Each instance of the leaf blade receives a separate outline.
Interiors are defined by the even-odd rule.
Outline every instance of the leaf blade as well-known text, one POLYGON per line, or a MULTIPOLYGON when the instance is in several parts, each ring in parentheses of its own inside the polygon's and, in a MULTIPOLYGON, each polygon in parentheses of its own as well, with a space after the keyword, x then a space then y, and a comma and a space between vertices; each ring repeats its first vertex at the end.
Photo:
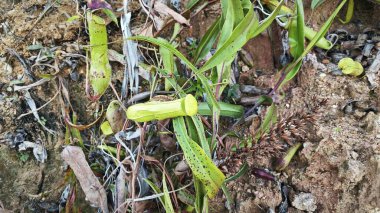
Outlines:
POLYGON ((178 141, 184 153, 185 158, 191 169, 195 177, 196 177, 204 184, 207 194, 209 198, 213 198, 216 194, 223 183, 225 179, 224 174, 216 167, 212 161, 206 154, 202 148, 187 135, 185 123, 183 117, 173 119, 173 123, 174 131, 176 135, 178 141))

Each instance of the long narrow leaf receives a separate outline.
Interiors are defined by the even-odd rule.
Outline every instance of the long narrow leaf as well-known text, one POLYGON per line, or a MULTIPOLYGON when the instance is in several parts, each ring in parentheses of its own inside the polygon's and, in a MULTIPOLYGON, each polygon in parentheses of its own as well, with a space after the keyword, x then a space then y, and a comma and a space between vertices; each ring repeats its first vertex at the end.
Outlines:
POLYGON ((264 134, 269 131, 270 128, 272 124, 276 123, 277 119, 277 108, 275 104, 273 102, 272 104, 268 109, 263 122, 255 135, 256 140, 257 140, 264 134))
MULTIPOLYGON (((174 58, 173 53, 172 53, 167 49, 163 47, 160 47, 159 50, 160 54, 162 58, 164 69, 166 69, 169 75, 174 73, 174 58)), ((165 78, 165 90, 167 91, 171 89, 172 88, 169 82, 165 78)))
POLYGON ((269 27, 271 23, 275 20, 276 16, 280 13, 282 5, 283 5, 284 1, 285 0, 281 0, 278 5, 268 17, 262 21, 262 22, 254 33, 253 32, 252 38, 253 38, 260 34, 269 27))
POLYGON ((205 131, 202 122, 198 116, 192 116, 191 118, 196 129, 200 144, 203 149, 208 157, 211 158, 211 154, 210 147, 205 135, 205 131))
MULTIPOLYGON (((162 193, 159 187, 156 186, 153 182, 148 179, 144 179, 144 180, 152 189, 156 194, 160 194, 162 193)), ((164 199, 166 199, 161 196, 158 197, 158 198, 160 201, 163 207, 164 205, 165 207, 165 203, 164 199)))
POLYGON ((170 198, 169 192, 167 186, 165 174, 163 173, 162 177, 163 189, 164 197, 164 201, 165 205, 164 205, 166 212, 173 213, 175 212, 170 198))
POLYGON ((165 48, 171 52, 176 56, 182 60, 194 73, 201 82, 204 87, 205 91, 208 96, 207 100, 210 104, 210 105, 214 106, 219 109, 219 106, 213 93, 207 78, 201 73, 198 70, 185 56, 176 49, 169 42, 160 40, 158 39, 145 36, 135 36, 127 38, 131 40, 136 40, 145 41, 165 48))
POLYGON ((354 10, 354 0, 349 0, 346 13, 345 20, 340 19, 340 20, 343 24, 347 24, 352 19, 354 10))
POLYGON ((222 47, 220 47, 212 57, 200 68, 199 73, 204 72, 218 65, 223 63, 223 61, 227 61, 232 59, 238 50, 250 39, 249 35, 251 35, 257 28, 259 24, 257 17, 252 8, 251 8, 240 24, 236 28, 232 33, 228 40, 224 43, 222 47))
POLYGON ((314 37, 309 43, 303 52, 291 65, 287 67, 285 71, 287 74, 286 79, 281 85, 285 84, 285 83, 293 78, 298 72, 291 72, 297 65, 298 67, 300 62, 301 64, 303 59, 319 40, 326 34, 332 23, 334 19, 342 8, 346 2, 348 0, 343 0, 338 7, 337 7, 329 18, 314 37))
POLYGON ((278 13, 283 2, 282 0, 280 4, 272 13, 272 14, 259 25, 258 19, 256 15, 251 7, 245 16, 240 23, 234 30, 229 38, 203 66, 199 70, 200 73, 204 72, 218 65, 223 63, 225 61, 231 60, 238 50, 240 50, 246 43, 250 39, 258 35, 266 29, 272 22, 275 18, 278 13))
POLYGON ((195 177, 196 177, 204 184, 207 194, 209 198, 213 198, 215 196, 225 179, 224 175, 215 165, 212 161, 206 154, 202 148, 188 136, 186 129, 185 123, 183 117, 173 119, 173 125, 175 134, 180 145, 184 153, 185 158, 195 177))
POLYGON ((312 0, 311 5, 312 10, 313 10, 319 6, 325 1, 323 0, 312 0))
POLYGON ((217 38, 219 34, 220 28, 219 29, 220 20, 222 19, 218 18, 208 30, 202 38, 197 47, 193 61, 194 61, 196 65, 198 62, 204 58, 211 49, 217 38))
MULTIPOLYGON (((301 56, 304 51, 304 37, 305 39, 304 28, 305 24, 304 23, 304 12, 303 7, 302 0, 297 0, 296 3, 296 19, 292 19, 291 22, 289 29, 289 39, 290 49, 291 53, 294 58, 299 58, 297 57, 301 56)), ((292 78, 297 74, 300 69, 302 65, 302 61, 300 61, 287 75, 285 80, 288 80, 292 78)))

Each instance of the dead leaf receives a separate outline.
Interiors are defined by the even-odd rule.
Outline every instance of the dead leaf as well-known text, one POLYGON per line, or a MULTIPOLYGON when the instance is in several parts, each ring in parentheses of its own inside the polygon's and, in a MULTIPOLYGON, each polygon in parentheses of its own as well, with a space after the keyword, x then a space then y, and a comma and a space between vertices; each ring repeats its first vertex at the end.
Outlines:
POLYGON ((173 17, 173 19, 182 24, 184 24, 188 26, 190 26, 190 25, 189 21, 180 14, 176 12, 170 8, 166 5, 158 1, 155 1, 154 6, 154 10, 155 10, 159 13, 166 15, 169 15, 173 17))
POLYGON ((118 210, 117 212, 122 213, 126 212, 125 206, 126 194, 127 194, 125 185, 125 181, 126 175, 125 170, 121 164, 121 166, 116 181, 116 200, 115 209, 119 209, 118 210))
POLYGON ((86 160, 84 153, 80 147, 72 146, 68 146, 62 151, 61 155, 65 162, 70 166, 74 173, 80 184, 82 189, 86 196, 86 200, 90 201, 92 204, 97 206, 101 208, 103 213, 108 213, 107 197, 105 191, 103 187, 99 181, 93 173, 86 160))

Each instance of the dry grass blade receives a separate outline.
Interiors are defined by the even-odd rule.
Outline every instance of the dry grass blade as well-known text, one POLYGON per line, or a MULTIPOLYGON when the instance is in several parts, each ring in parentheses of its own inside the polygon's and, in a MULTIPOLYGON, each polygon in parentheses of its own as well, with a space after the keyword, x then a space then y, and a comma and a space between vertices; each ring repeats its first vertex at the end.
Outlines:
POLYGON ((86 199, 95 205, 101 208, 103 213, 108 213, 107 198, 105 190, 96 177, 93 173, 91 169, 86 160, 86 158, 81 148, 73 146, 68 146, 62 151, 61 155, 65 162, 69 164, 80 184, 86 196, 86 199))
POLYGON ((132 93, 137 93, 139 85, 139 79, 137 65, 138 67, 138 62, 137 43, 126 38, 133 36, 130 28, 131 14, 128 10, 128 1, 124 0, 123 9, 124 7, 124 14, 121 18, 121 27, 123 35, 123 53, 126 59, 127 63, 125 67, 122 88, 122 98, 126 98, 127 94, 128 80, 129 78, 129 87, 132 93))

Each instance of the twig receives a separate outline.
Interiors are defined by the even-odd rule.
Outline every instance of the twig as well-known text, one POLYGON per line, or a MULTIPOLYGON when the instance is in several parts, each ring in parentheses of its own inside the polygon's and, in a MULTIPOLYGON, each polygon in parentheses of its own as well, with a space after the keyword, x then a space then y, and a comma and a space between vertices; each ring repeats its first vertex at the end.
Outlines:
POLYGON ((35 79, 32 73, 31 72, 30 66, 29 65, 24 58, 20 55, 13 49, 9 48, 6 48, 6 49, 9 53, 17 58, 22 65, 23 69, 24 67, 24 73, 28 76, 33 82, 35 79))
POLYGON ((46 106, 50 103, 57 97, 60 92, 60 87, 59 89, 55 95, 47 102, 38 108, 34 110, 32 110, 26 113, 22 114, 18 117, 16 118, 19 119, 20 119, 25 116, 29 115, 38 111, 46 106))
POLYGON ((14 87, 14 91, 28 90, 36 86, 42 85, 43 84, 51 80, 52 79, 48 79, 45 78, 41 79, 38 81, 28 85, 24 86, 19 86, 15 85, 14 87))

